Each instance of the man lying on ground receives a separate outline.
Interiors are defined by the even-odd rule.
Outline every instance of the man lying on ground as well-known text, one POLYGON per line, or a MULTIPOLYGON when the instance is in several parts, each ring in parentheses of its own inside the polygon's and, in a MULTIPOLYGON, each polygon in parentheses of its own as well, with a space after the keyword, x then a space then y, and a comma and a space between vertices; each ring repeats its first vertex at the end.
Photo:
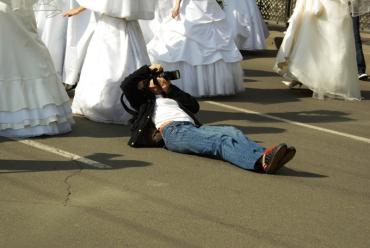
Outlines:
POLYGON ((123 96, 121 100, 125 109, 134 115, 131 121, 132 135, 128 144, 133 147, 157 147, 164 146, 170 151, 188 154, 194 154, 212 157, 226 161, 244 169, 274 174, 283 166, 293 158, 296 152, 295 147, 289 147, 283 143, 266 149, 248 138, 239 130, 230 126, 220 126, 202 125, 195 116, 199 109, 199 104, 195 98, 170 83, 169 77, 162 73, 163 69, 161 65, 155 64, 149 66, 144 66, 125 78, 121 85, 124 95, 135 112, 125 104, 123 96))

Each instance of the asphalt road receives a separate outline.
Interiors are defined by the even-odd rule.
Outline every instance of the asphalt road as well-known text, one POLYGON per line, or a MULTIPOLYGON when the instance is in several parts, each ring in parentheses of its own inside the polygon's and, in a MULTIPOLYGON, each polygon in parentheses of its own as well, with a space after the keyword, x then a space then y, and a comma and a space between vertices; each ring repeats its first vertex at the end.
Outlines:
MULTIPOLYGON (((16 141, 0 138, 0 248, 31 247, 245 247, 370 247, 370 82, 361 82, 364 100, 360 102, 350 102, 335 100, 320 101, 312 98, 310 91, 303 89, 290 90, 280 83, 281 79, 271 70, 276 52, 270 39, 270 51, 247 54, 243 66, 245 73, 245 92, 237 96, 202 99, 199 117, 205 123, 217 125, 235 125, 251 138, 266 146, 282 142, 294 145, 298 151, 296 158, 283 169, 279 175, 272 176, 245 171, 224 162, 196 156, 177 154, 161 149, 134 149, 126 146, 130 129, 124 126, 100 124, 81 118, 76 118, 77 123, 72 133, 57 137, 38 138, 30 141, 16 141)), ((366 57, 370 60, 370 48, 365 46, 366 57)), ((273 36, 282 34, 273 32, 273 36)))

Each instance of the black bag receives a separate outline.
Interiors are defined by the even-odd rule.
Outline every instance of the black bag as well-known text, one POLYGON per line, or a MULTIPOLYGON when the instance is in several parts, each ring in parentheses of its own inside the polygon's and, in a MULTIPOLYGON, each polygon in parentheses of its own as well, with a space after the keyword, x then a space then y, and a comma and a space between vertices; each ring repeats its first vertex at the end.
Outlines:
MULTIPOLYGON (((128 144, 129 145, 133 147, 164 147, 164 142, 162 136, 160 132, 154 125, 152 121, 148 120, 146 126, 139 133, 131 133, 131 137, 128 144)), ((131 109, 126 105, 123 98, 124 98, 124 94, 122 94, 121 97, 121 102, 125 110, 133 116, 133 120, 135 120, 138 114, 138 112, 131 109)), ((136 132, 138 128, 132 127, 131 132, 135 131, 136 132)))

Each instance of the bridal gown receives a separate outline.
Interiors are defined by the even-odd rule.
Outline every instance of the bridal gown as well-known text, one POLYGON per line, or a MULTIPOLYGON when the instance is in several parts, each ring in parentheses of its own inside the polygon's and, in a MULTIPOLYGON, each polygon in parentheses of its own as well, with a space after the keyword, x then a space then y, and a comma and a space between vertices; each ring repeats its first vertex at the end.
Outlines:
POLYGON ((71 18, 63 17, 63 13, 70 9, 79 7, 79 4, 74 0, 55 0, 51 1, 47 0, 38 0, 34 7, 38 31, 40 37, 49 50, 58 74, 64 83, 71 85, 75 84, 78 82, 81 69, 86 53, 87 47, 93 33, 96 21, 94 15, 91 11, 87 11, 71 18))
POLYGON ((40 0, 34 5, 37 27, 37 31, 41 39, 44 43, 48 49, 52 58, 57 72, 60 78, 62 78, 66 45, 66 33, 68 18, 63 17, 63 13, 68 9, 68 0, 54 0, 52 1, 40 0))
POLYGON ((241 50, 257 50, 266 49, 266 40, 269 36, 269 32, 255 0, 224 0, 224 8, 232 35, 238 48, 241 50))
POLYGON ((99 16, 95 30, 88 47, 86 56, 83 64, 79 82, 75 91, 75 95, 72 106, 73 113, 84 116, 94 121, 106 123, 127 124, 131 117, 124 109, 120 101, 121 91, 119 87, 124 78, 142 66, 150 63, 142 33, 139 25, 137 19, 153 18, 154 5, 152 7, 152 0, 101 0, 97 1, 83 0, 77 0, 81 5, 96 12, 99 16))
POLYGON ((148 52, 152 63, 159 63, 163 65, 166 70, 174 70, 179 69, 181 73, 181 79, 171 82, 183 90, 197 97, 220 95, 231 95, 243 90, 242 83, 243 77, 240 63, 242 57, 232 38, 225 15, 223 11, 215 0, 182 0, 179 18, 173 19, 170 14, 175 1, 167 0, 159 0, 156 12, 156 19, 157 25, 154 25, 154 37, 147 45, 148 52))
POLYGON ((71 131, 71 126, 74 122, 72 116, 69 99, 56 73, 52 60, 46 47, 37 36, 36 29, 36 25, 32 8, 31 0, 18 1, 10 0, 0 0, 0 28, 1 32, 0 41, 0 136, 13 137, 19 138, 46 135, 54 135, 64 133, 71 131))
POLYGON ((352 21, 349 11, 347 0, 298 0, 293 14, 289 22, 289 27, 284 38, 276 59, 275 71, 289 79, 298 81, 313 91, 313 97, 321 99, 328 97, 352 100, 360 100, 361 98, 359 83, 357 76, 357 69, 352 21))

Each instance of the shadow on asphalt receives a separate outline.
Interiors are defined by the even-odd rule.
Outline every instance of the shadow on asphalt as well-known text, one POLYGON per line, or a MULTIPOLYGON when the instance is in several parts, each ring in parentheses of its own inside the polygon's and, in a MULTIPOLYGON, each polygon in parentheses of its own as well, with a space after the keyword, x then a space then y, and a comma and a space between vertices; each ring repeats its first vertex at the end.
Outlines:
MULTIPOLYGON (((272 104, 280 103, 299 102, 303 99, 312 97, 312 91, 307 89, 291 90, 287 88, 274 88, 276 89, 268 88, 253 88, 247 87, 244 91, 234 96, 227 96, 205 97, 199 100, 207 100, 227 102, 241 102, 257 104, 265 105, 272 104)), ((253 80, 248 81, 248 79, 246 82, 247 86, 249 82, 253 83, 253 80)))
POLYGON ((370 100, 370 91, 361 91, 361 94, 363 98, 363 100, 370 100))
POLYGON ((278 50, 264 50, 248 51, 242 50, 244 51, 240 51, 243 57, 243 60, 245 60, 257 58, 274 58, 277 56, 278 50))
MULTIPOLYGON (((266 113, 268 115, 279 117, 281 118, 304 123, 319 123, 342 122, 351 121, 352 119, 348 117, 349 114, 340 111, 322 110, 317 110, 313 111, 306 111, 288 112, 266 113)), ((199 115, 201 122, 206 123, 211 123, 228 121, 235 120, 247 120, 253 122, 259 123, 268 122, 268 123, 275 122, 279 122, 279 121, 260 116, 253 114, 242 113, 234 112, 222 112, 218 111, 202 110, 199 115)), ((266 133, 275 133, 283 132, 285 129, 275 128, 270 128, 262 127, 262 131, 264 128, 266 133)), ((258 131, 259 127, 255 127, 241 126, 240 128, 245 129, 246 133, 256 133, 256 132, 253 132, 253 128, 258 131), (248 128, 251 128, 251 132, 248 132, 248 128)), ((258 134, 263 132, 257 132, 258 134)))
POLYGON ((294 170, 290 168, 286 167, 284 167, 280 169, 278 174, 275 175, 278 176, 284 176, 297 177, 314 178, 326 178, 329 176, 310 172, 294 170))
POLYGON ((244 77, 274 77, 278 76, 278 74, 272 71, 257 70, 249 69, 243 69, 244 77))
POLYGON ((99 168, 91 166, 81 163, 77 161, 57 161, 23 160, 0 160, 0 174, 11 173, 39 172, 54 171, 60 171, 79 170, 83 169, 96 170, 113 170, 129 168, 134 167, 141 167, 148 166, 152 163, 142 161, 132 160, 112 160, 113 158, 123 156, 118 154, 96 153, 86 157, 86 158, 108 165, 112 168, 99 168))
MULTIPOLYGON (((128 125, 124 125, 110 124, 94 122, 83 117, 77 116, 73 116, 76 123, 72 128, 72 132, 62 136, 65 137, 92 137, 96 138, 125 137, 130 137, 130 128, 128 125)), ((47 137, 46 135, 42 137, 47 137)))

